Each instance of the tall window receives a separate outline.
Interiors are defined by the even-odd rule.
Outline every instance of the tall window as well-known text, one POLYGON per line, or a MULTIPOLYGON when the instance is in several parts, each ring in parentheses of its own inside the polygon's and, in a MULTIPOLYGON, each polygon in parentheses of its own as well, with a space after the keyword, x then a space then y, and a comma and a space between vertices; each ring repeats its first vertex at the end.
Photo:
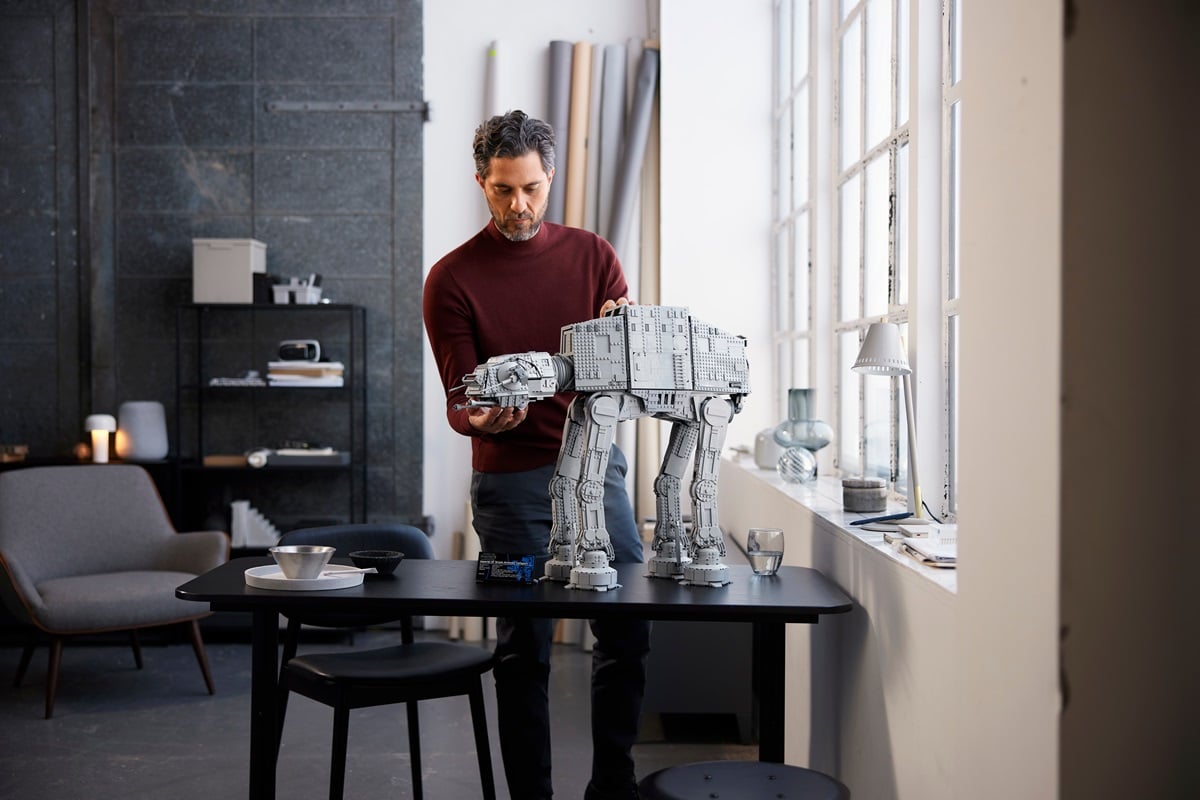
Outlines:
POLYGON ((811 0, 780 0, 775 9, 775 156, 772 290, 775 301, 773 311, 776 373, 775 402, 776 418, 784 417, 787 388, 812 386, 813 321, 812 317, 813 281, 811 247, 813 218, 812 177, 813 150, 811 132, 813 109, 811 0))
POLYGON ((899 495, 908 492, 908 438, 900 380, 858 376, 850 370, 868 325, 881 320, 897 322, 905 335, 917 380, 918 420, 935 420, 940 429, 919 430, 924 497, 936 514, 953 514, 957 407, 958 283, 958 170, 962 113, 958 97, 960 0, 913 3, 909 0, 776 0, 776 107, 775 111, 776 170, 773 263, 776 402, 793 386, 812 386, 825 403, 817 403, 836 431, 836 443, 824 457, 840 474, 884 477, 899 495))

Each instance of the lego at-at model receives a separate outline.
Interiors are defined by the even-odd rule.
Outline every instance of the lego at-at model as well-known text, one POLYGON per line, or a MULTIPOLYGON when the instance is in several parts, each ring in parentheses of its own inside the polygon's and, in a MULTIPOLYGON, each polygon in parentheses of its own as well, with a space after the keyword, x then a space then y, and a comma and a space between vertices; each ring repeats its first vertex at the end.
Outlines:
POLYGON ((545 576, 577 588, 601 591, 617 587, 616 571, 608 564, 614 556, 604 516, 604 478, 617 422, 647 416, 672 421, 669 445, 654 486, 658 514, 648 574, 653 577, 681 578, 685 583, 720 586, 728 583, 725 548, 717 514, 719 460, 728 425, 750 390, 744 337, 731 335, 691 317, 686 307, 624 305, 599 318, 562 327, 560 353, 531 352, 494 356, 464 377, 466 402, 458 407, 493 406, 524 408, 529 403, 567 390, 579 393, 569 406, 562 444, 550 487, 553 521, 545 576), (695 452, 691 492, 693 522, 690 534, 684 530, 679 495, 691 452, 695 452))

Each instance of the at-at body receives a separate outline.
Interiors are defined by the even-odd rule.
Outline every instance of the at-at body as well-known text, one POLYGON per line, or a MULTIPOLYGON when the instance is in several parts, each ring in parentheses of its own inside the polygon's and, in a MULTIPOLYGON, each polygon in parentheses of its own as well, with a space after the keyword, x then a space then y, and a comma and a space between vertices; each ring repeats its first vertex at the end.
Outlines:
POLYGON ((615 570, 608 566, 613 554, 604 519, 604 477, 617 422, 647 416, 672 421, 670 440, 655 485, 657 517, 649 574, 700 584, 726 584, 725 551, 716 506, 720 454, 729 422, 750 390, 744 337, 732 335, 691 317, 687 307, 626 305, 600 318, 563 327, 559 354, 529 352, 492 357, 464 379, 467 406, 510 406, 520 408, 564 390, 579 393, 570 404, 555 473, 550 486, 553 522, 546 576, 582 588, 601 590, 615 587, 615 570), (684 530, 679 497, 691 453, 695 453, 690 493, 694 520, 690 533, 684 530))

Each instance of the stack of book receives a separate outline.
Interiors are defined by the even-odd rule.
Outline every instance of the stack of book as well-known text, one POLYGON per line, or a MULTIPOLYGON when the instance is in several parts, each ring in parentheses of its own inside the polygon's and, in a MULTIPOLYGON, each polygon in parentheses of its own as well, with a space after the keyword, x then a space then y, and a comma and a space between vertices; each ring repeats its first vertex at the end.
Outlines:
POLYGON ((344 365, 340 362, 288 361, 269 361, 267 378, 269 386, 302 387, 342 387, 344 383, 344 365))

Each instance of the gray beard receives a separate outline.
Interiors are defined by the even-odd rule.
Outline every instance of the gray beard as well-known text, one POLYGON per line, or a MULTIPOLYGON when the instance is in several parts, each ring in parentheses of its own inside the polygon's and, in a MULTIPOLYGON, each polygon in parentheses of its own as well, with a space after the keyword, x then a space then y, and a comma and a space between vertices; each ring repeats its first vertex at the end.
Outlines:
POLYGON ((533 238, 537 234, 540 229, 540 222, 524 230, 519 229, 510 233, 498 220, 497 223, 497 228, 504 238, 513 242, 523 242, 533 238))

